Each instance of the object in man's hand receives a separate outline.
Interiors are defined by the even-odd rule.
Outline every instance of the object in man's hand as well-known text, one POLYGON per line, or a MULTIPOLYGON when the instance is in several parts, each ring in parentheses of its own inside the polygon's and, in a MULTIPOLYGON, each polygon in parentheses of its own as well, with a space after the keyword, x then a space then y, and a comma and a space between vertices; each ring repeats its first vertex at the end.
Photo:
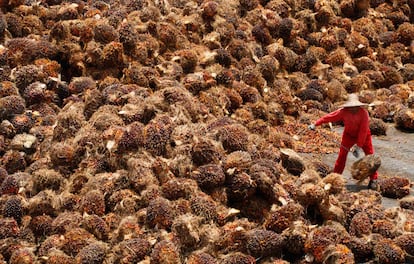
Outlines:
POLYGON ((369 154, 371 155, 367 155, 353 163, 352 167, 351 168, 351 172, 352 178, 361 181, 367 178, 377 171, 381 164, 381 160, 379 156, 374 154, 369 154))
POLYGON ((361 155, 363 152, 363 151, 359 146, 355 145, 350 149, 350 150, 354 157, 357 158, 361 157, 361 155))

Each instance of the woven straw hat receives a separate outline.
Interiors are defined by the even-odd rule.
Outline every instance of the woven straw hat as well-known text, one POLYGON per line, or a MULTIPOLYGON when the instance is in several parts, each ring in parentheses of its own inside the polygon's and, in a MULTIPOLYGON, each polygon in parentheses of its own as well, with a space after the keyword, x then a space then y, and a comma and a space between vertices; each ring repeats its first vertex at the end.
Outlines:
POLYGON ((367 106, 368 104, 360 102, 357 94, 349 94, 348 99, 342 106, 343 108, 348 107, 354 107, 363 106, 367 106))

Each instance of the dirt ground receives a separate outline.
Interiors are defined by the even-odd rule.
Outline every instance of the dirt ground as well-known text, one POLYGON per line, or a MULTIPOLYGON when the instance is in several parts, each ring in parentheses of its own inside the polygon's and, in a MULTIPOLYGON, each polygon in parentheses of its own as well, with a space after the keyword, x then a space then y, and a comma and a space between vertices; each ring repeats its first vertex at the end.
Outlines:
MULTIPOLYGON (((375 151, 381 158, 381 166, 378 171, 379 173, 379 177, 396 176, 407 177, 414 183, 414 133, 403 132, 395 128, 394 124, 388 124, 387 135, 383 136, 373 136, 373 143, 375 151)), ((343 174, 344 177, 347 181, 347 189, 353 191, 358 191, 366 188, 366 182, 360 185, 351 177, 349 169, 355 160, 357 159, 350 154, 349 153, 345 170, 343 174)), ((313 154, 310 156, 316 156, 329 165, 333 166, 337 157, 337 153, 330 154, 313 154)), ((383 197, 383 205, 386 207, 398 206, 398 200, 383 197)), ((342 128, 340 127, 334 129, 338 134, 342 134, 342 128)), ((414 194, 414 190, 412 187, 410 196, 414 194)))

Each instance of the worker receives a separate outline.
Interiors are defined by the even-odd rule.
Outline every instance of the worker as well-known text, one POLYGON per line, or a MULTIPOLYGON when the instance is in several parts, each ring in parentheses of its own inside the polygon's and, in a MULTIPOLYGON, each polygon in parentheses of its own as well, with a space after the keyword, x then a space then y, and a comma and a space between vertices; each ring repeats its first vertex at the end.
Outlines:
MULTIPOLYGON (((343 122, 344 128, 342 136, 341 145, 337 159, 333 171, 336 173, 342 174, 344 170, 348 153, 350 150, 359 153, 365 152, 365 155, 374 154, 374 147, 373 149, 371 134, 369 126, 369 115, 366 108, 367 104, 360 102, 357 94, 350 94, 347 101, 338 109, 320 118, 313 124, 309 125, 309 129, 314 130, 316 126, 330 122, 343 122)), ((370 177, 368 185, 368 189, 378 190, 378 173, 374 172, 370 177)))

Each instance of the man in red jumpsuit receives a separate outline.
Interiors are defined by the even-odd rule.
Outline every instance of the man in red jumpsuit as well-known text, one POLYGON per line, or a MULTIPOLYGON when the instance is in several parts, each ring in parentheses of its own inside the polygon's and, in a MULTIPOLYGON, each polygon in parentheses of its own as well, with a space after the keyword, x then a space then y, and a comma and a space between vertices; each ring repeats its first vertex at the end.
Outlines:
MULTIPOLYGON (((310 125, 309 128, 313 130, 315 127, 325 123, 343 121, 344 129, 342 136, 341 146, 339 152, 334 168, 334 172, 337 173, 342 174, 344 170, 348 153, 354 147, 358 152, 361 148, 366 155, 375 153, 372 143, 371 134, 369 127, 369 116, 368 111, 364 108, 367 104, 360 102, 357 94, 350 94, 348 100, 341 108, 326 115, 317 120, 315 123, 310 125)), ((370 176, 368 188, 378 190, 377 177, 378 179, 378 173, 376 172, 370 176)))

